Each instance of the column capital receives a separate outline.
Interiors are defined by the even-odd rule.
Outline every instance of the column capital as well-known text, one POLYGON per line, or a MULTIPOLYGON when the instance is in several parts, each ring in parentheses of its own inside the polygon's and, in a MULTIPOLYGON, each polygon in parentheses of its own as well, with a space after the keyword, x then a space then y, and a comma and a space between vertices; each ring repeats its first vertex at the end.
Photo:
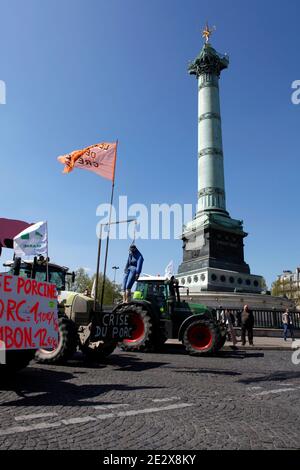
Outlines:
POLYGON ((221 71, 227 68, 229 64, 229 59, 227 55, 222 55, 217 52, 210 44, 205 44, 202 49, 199 55, 189 66, 188 70, 191 75, 196 75, 198 79, 200 75, 204 73, 211 73, 215 75, 220 76, 221 71))

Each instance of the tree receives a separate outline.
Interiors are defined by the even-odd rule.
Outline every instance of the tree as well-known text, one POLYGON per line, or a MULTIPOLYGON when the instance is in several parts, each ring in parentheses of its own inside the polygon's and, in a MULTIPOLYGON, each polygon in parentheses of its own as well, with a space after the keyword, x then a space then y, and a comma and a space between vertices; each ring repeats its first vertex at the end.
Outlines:
MULTIPOLYGON (((84 268, 78 268, 75 274, 75 282, 73 288, 75 292, 82 293, 86 290, 89 290, 92 294, 93 285, 95 280, 96 274, 89 276, 84 268)), ((104 292, 103 305, 111 305, 115 302, 121 299, 121 288, 119 285, 115 284, 106 276, 105 288, 104 292)), ((97 299, 100 304, 101 299, 103 280, 103 275, 104 274, 100 273, 99 278, 97 299)))
MULTIPOLYGON (((121 289, 120 285, 115 284, 107 277, 106 276, 103 304, 106 305, 111 305, 116 301, 121 300, 121 289)), ((98 288, 98 292, 97 299, 99 303, 101 302, 101 298, 103 282, 103 275, 101 272, 99 276, 98 288)), ((94 274, 91 280, 93 285, 96 275, 97 274, 94 274)))
POLYGON ((75 274, 74 291, 79 293, 83 293, 87 289, 91 292, 93 282, 89 275, 87 273, 84 268, 78 268, 75 274))

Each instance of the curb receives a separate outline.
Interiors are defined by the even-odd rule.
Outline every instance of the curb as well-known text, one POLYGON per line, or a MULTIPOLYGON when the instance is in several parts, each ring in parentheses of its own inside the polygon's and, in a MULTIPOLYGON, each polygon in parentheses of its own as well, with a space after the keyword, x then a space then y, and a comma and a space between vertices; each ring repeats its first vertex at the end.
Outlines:
POLYGON ((222 348, 223 352, 224 350, 228 351, 228 350, 232 351, 245 350, 252 350, 281 351, 289 351, 293 352, 293 350, 291 347, 283 346, 261 345, 245 346, 237 345, 236 348, 238 349, 233 349, 233 347, 228 345, 226 345, 222 348))

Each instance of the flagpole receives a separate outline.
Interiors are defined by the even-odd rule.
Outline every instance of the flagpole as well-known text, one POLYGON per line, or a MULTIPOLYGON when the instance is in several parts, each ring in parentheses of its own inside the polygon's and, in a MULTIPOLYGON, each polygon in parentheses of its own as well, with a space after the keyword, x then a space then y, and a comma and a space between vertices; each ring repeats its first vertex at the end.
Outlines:
POLYGON ((105 260, 104 265, 103 279, 102 286, 101 298, 100 307, 100 311, 102 311, 103 307, 104 294, 106 278, 107 261, 109 244, 110 235, 110 231, 112 214, 112 209, 114 193, 115 183, 115 178, 116 162, 117 158, 118 138, 116 142, 115 155, 114 168, 112 186, 111 192, 110 209, 109 220, 107 237, 106 244, 105 260))
POLYGON ((97 300, 98 294, 99 277, 100 261, 101 251, 102 233, 103 224, 100 224, 100 234, 98 242, 98 247, 97 264, 96 275, 95 284, 95 288, 94 307, 94 311, 96 311, 97 300))
POLYGON ((47 237, 46 242, 47 246, 46 261, 46 281, 49 282, 49 271, 48 254, 48 243, 49 239, 48 232, 48 221, 46 221, 46 231, 47 237))

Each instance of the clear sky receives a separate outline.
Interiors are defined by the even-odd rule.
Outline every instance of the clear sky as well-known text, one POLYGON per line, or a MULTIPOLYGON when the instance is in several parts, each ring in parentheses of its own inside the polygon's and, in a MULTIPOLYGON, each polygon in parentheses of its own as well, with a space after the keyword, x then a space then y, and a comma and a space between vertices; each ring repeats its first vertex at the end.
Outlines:
MULTIPOLYGON (((264 275, 269 285, 283 269, 294 269, 300 264, 299 247, 300 220, 299 213, 299 136, 300 107, 291 103, 291 83, 300 78, 299 0, 26 0, 0 0, 0 79, 5 81, 7 89, 7 105, 0 105, 0 184, 1 190, 0 217, 23 219, 32 222, 48 219, 51 260, 74 268, 81 266, 95 270, 97 245, 95 233, 97 204, 109 201, 110 183, 89 172, 78 170, 64 176, 56 156, 98 142, 119 140, 116 195, 128 195, 128 203, 196 203, 197 185, 197 81, 187 73, 188 62, 196 57, 202 46, 201 31, 206 20, 218 28, 211 42, 217 50, 230 55, 230 68, 222 73, 221 90, 227 207, 232 217, 244 220, 244 228, 250 234, 245 241, 245 256, 253 274, 264 275)), ((182 258, 181 241, 144 240, 137 243, 145 258, 144 271, 153 274, 161 273, 172 258, 177 267, 182 258)), ((125 266, 129 241, 111 241, 108 276, 112 277, 112 265, 125 266)), ((2 260, 12 255, 5 249, 2 260)))

